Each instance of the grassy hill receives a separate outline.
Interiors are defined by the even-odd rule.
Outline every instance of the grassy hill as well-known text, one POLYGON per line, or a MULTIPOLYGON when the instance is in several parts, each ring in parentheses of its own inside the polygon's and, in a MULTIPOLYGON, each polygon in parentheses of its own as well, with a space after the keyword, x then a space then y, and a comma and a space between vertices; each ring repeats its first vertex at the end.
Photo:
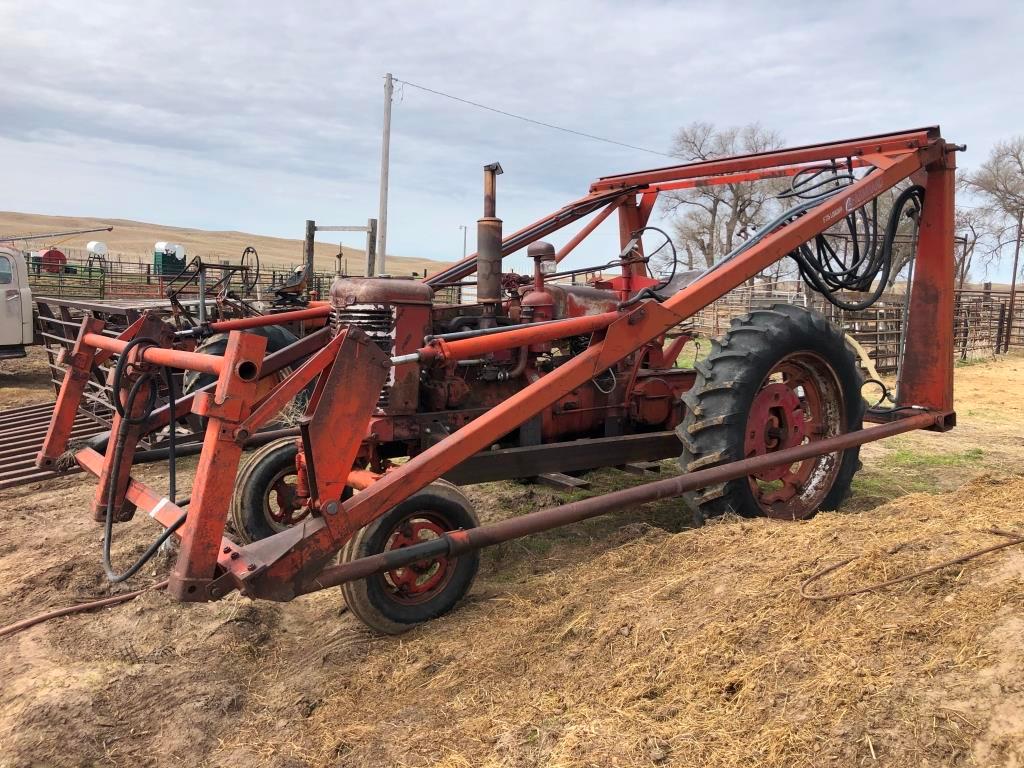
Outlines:
MULTIPOLYGON (((101 240, 107 244, 112 256, 123 255, 132 259, 150 259, 154 242, 163 240, 184 245, 189 256, 196 255, 215 261, 227 260, 237 262, 244 248, 250 245, 258 250, 262 265, 273 267, 287 267, 299 264, 302 259, 302 240, 271 237, 235 231, 214 231, 168 226, 129 220, 66 216, 51 216, 13 212, 0 212, 0 238, 20 235, 112 226, 114 231, 45 240, 37 240, 21 245, 34 250, 49 246, 83 250, 89 240, 101 240)), ((425 269, 432 274, 446 265, 441 262, 418 258, 388 255, 387 269, 390 274, 405 275, 415 272, 422 274, 425 269)), ((336 265, 337 242, 316 242, 315 252, 316 270, 333 271, 336 265)), ((345 245, 344 251, 348 274, 365 274, 365 251, 345 245)), ((348 240, 357 241, 361 237, 358 233, 348 234, 348 240)))

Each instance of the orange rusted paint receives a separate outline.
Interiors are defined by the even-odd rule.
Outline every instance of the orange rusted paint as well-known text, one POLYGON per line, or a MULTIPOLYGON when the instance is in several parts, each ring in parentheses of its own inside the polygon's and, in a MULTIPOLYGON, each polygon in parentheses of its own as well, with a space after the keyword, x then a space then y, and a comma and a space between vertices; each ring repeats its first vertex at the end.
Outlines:
POLYGON ((210 331, 214 333, 228 332, 234 330, 245 330, 290 322, 297 322, 329 317, 331 310, 329 302, 316 301, 310 303, 317 305, 305 309, 250 317, 209 323, 210 331))
POLYGON ((100 333, 105 325, 103 321, 88 315, 84 320, 70 355, 64 354, 63 359, 67 366, 50 423, 41 449, 36 458, 36 467, 48 469, 54 467, 58 458, 63 454, 67 447, 81 401, 96 359, 97 349, 85 342, 87 336, 100 333))
MULTIPOLYGON (((145 362, 187 370, 192 370, 215 375, 219 375, 224 364, 224 358, 207 354, 150 346, 143 349, 140 359, 145 362)), ((95 348, 118 354, 127 346, 127 342, 120 339, 114 339, 95 333, 87 333, 84 338, 85 343, 95 348)))
POLYGON ((178 531, 181 541, 179 554, 169 580, 168 593, 183 601, 203 601, 211 598, 205 591, 214 577, 239 460, 242 452, 242 444, 234 438, 235 429, 248 415, 258 380, 258 367, 266 348, 266 339, 262 336, 234 331, 230 333, 223 360, 223 369, 214 392, 199 393, 194 400, 193 412, 208 418, 208 423, 195 477, 188 518, 178 531))
MULTIPOLYGON (((870 164, 876 169, 726 262, 721 263, 660 304, 652 299, 624 304, 617 310, 454 340, 436 339, 418 349, 420 363, 448 364, 493 353, 509 363, 514 351, 571 337, 590 336, 590 346, 541 375, 534 371, 527 384, 401 465, 379 475, 355 468, 361 447, 379 438, 367 434, 378 428, 400 431, 374 415, 378 394, 387 373, 388 355, 350 326, 296 372, 293 379, 261 397, 254 378, 240 376, 243 360, 258 369, 265 344, 262 337, 232 333, 227 355, 221 358, 154 346, 138 352, 142 361, 215 373, 219 377, 215 391, 196 394, 192 411, 210 418, 187 522, 179 531, 183 547, 171 579, 170 593, 183 601, 214 599, 226 588, 240 588, 248 595, 285 601, 304 590, 333 555, 358 530, 481 450, 491 445, 617 364, 629 372, 627 387, 638 381, 642 355, 669 365, 684 341, 665 345, 665 333, 907 177, 924 174, 927 189, 921 223, 920 252, 911 303, 908 372, 901 389, 901 404, 923 406, 944 424, 943 415, 952 412, 952 199, 954 170, 950 150, 933 128, 602 178, 592 185, 590 195, 504 239, 503 255, 606 206, 569 245, 573 246, 614 209, 619 212, 620 244, 625 245, 646 223, 662 189, 789 175, 813 163, 870 164), (244 547, 223 543, 224 523, 244 434, 271 418, 285 401, 315 378, 316 383, 303 428, 304 459, 315 478, 315 515, 276 535, 244 547), (363 490, 342 502, 347 486, 363 490)), ((622 275, 608 282, 625 300, 653 281, 641 258, 622 264, 622 275)), ((646 420, 659 423, 670 387, 652 380, 639 387, 646 420)), ((82 347, 118 352, 125 344, 83 329, 82 347)), ((150 493, 129 479, 124 498, 157 504, 150 493)), ((442 282, 473 271, 472 257, 441 273, 442 282)), ((418 331, 402 331, 402 345, 415 346, 418 331)), ((417 376, 421 367, 408 362, 408 377, 417 376)), ((96 464, 93 456, 81 452, 80 462, 96 464)))
POLYGON ((955 196, 955 153, 950 151, 938 154, 925 168, 925 194, 921 213, 916 261, 911 292, 905 354, 899 388, 899 405, 921 405, 949 415, 953 412, 953 375, 954 263, 952 256, 954 244, 955 196))
POLYGON ((632 173, 603 177, 591 185, 591 194, 632 186, 643 186, 716 175, 777 168, 785 166, 844 159, 872 153, 916 151, 939 139, 938 128, 923 128, 908 132, 867 137, 851 140, 779 150, 661 168, 632 173))

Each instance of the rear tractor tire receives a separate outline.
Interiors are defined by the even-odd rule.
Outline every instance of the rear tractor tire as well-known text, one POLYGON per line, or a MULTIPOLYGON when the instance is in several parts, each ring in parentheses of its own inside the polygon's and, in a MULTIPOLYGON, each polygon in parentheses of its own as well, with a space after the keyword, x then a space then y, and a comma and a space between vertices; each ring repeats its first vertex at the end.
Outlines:
MULTIPOLYGON (((373 630, 382 634, 397 635, 449 612, 471 588, 479 566, 479 551, 471 551, 452 558, 440 557, 344 584, 341 588, 349 608, 356 617, 373 630)), ((470 502, 454 485, 439 480, 411 496, 358 532, 342 550, 342 562, 398 549, 439 537, 450 531, 478 527, 478 522, 470 502)))
MULTIPOLYGON (((684 448, 679 462, 684 471, 696 471, 828 438, 861 428, 864 412, 861 375, 855 354, 846 345, 843 333, 819 313, 781 303, 734 319, 727 334, 713 341, 709 358, 696 364, 698 374, 693 388, 682 397, 687 411, 677 431, 684 448)), ((683 495, 697 523, 730 512, 746 517, 762 516, 790 520, 811 518, 819 509, 836 510, 847 495, 859 462, 856 447, 702 489, 683 495)))

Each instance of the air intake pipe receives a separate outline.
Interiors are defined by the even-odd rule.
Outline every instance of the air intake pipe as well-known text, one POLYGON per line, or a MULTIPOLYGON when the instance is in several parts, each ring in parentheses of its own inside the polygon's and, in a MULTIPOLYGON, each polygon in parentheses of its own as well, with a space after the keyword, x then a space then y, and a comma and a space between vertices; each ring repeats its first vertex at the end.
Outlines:
POLYGON ((491 328, 496 326, 496 318, 501 301, 502 231, 502 220, 496 217, 496 177, 503 172, 500 164, 496 162, 484 166, 484 216, 478 220, 477 243, 477 302, 484 306, 480 328, 491 328))

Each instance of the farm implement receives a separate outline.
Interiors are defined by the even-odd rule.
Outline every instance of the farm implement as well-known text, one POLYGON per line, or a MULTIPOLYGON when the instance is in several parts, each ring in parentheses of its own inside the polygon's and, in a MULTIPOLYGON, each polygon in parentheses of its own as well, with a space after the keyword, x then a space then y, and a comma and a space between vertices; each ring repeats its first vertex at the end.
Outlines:
POLYGON ((478 252, 423 282, 384 277, 335 279, 327 305, 207 324, 183 332, 147 314, 113 338, 95 316, 82 321, 37 466, 52 469, 65 452, 83 390, 99 364, 118 356, 112 375, 115 413, 106 446, 80 448, 73 459, 99 479, 91 514, 106 527, 105 565, 112 580, 127 578, 169 536, 179 540, 167 592, 180 601, 211 601, 237 590, 250 597, 282 601, 339 585, 353 613, 377 631, 396 633, 450 610, 471 586, 483 547, 661 498, 680 497, 698 520, 728 512, 793 520, 838 507, 850 489, 861 444, 916 429, 943 431, 953 428, 953 238, 955 151, 935 127, 599 178, 586 196, 506 237, 496 211, 497 163, 484 168, 484 214, 478 223, 478 252), (806 284, 843 309, 870 306, 891 274, 897 227, 909 216, 915 224, 917 250, 898 388, 874 407, 865 407, 859 363, 841 333, 818 312, 782 304, 738 317, 705 360, 677 368, 689 317, 781 259, 793 257, 806 284), (778 186, 786 210, 707 270, 654 275, 649 242, 665 234, 647 224, 661 192, 758 181, 778 186), (457 484, 663 459, 677 454, 684 474, 481 526, 457 484), (124 573, 115 573, 109 557, 113 525, 130 519, 139 508, 166 529, 144 556, 124 573), (617 214, 620 249, 610 263, 618 273, 559 269, 559 263, 612 214, 617 214), (162 494, 131 476, 140 439, 169 432, 170 492, 162 494), (174 473, 174 430, 188 418, 206 427, 189 499, 178 499, 174 473), (274 326, 319 318, 328 324, 287 345, 269 350, 274 326), (248 441, 287 410, 297 411, 281 437, 244 456, 248 441), (525 248, 535 264, 532 276, 502 273, 502 258, 525 248), (438 302, 442 289, 464 285, 475 272, 476 299, 468 304, 438 302), (542 239, 584 219, 582 227, 558 249, 542 239), (877 198, 893 189, 892 212, 880 218, 877 198), (581 286, 564 280, 585 271, 595 276, 581 286))

